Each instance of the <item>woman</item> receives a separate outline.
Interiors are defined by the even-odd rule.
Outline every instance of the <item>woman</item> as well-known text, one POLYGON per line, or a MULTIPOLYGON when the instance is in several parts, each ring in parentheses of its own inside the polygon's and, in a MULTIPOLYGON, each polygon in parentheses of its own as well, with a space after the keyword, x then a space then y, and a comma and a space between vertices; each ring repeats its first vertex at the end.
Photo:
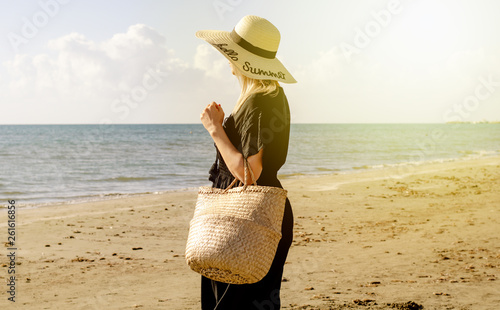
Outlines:
MULTIPOLYGON (((232 73, 238 78, 241 88, 241 94, 230 116, 224 122, 224 112, 221 106, 212 101, 201 114, 201 121, 215 142, 217 153, 216 161, 210 171, 210 179, 216 188, 226 188, 236 178, 251 184, 251 180, 244 180, 244 158, 247 158, 258 185, 267 186, 282 187, 277 177, 278 170, 285 163, 288 147, 290 124, 290 114, 287 99, 278 82, 291 83, 297 82, 275 56, 280 40, 279 31, 268 20, 255 16, 245 16, 236 26, 232 32, 216 31, 200 31, 195 34, 210 43, 229 60, 232 73)), ((267 275, 260 281, 254 284, 230 285, 218 282, 202 277, 202 309, 280 309, 280 298, 279 294, 284 264, 293 239, 293 216, 290 203, 287 198, 282 226, 282 236, 272 265, 267 275)))

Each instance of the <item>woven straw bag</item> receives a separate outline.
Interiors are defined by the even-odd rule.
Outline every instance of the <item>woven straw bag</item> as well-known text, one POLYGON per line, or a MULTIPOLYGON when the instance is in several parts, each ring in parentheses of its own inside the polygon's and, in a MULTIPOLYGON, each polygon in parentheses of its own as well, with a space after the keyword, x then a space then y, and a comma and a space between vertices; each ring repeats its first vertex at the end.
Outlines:
POLYGON ((258 282, 268 273, 276 252, 278 244, 281 238, 281 228, 287 192, 281 188, 265 186, 257 186, 253 174, 246 159, 244 163, 246 180, 248 169, 254 185, 245 185, 233 188, 237 180, 235 179, 227 189, 220 189, 209 187, 200 187, 197 200, 193 219, 191 220, 186 249, 186 260, 191 269, 210 279, 231 284, 248 284, 258 282))

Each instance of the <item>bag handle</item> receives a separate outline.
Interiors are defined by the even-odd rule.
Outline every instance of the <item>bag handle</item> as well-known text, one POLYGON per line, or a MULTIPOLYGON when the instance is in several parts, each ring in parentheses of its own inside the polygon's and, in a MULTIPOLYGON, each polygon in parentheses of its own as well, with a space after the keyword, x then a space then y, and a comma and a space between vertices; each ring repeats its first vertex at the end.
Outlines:
MULTIPOLYGON (((249 184, 253 185, 257 186, 257 182, 254 175, 250 165, 247 159, 245 157, 244 160, 245 168, 249 171, 252 183, 249 184)), ((247 172, 245 169, 245 182, 247 178, 247 172)))
MULTIPOLYGON (((250 175, 252 183, 249 184, 257 186, 257 183, 254 176, 253 172, 249 163, 248 162, 247 158, 243 158, 244 164, 244 174, 245 182, 248 176, 248 171, 250 174, 250 175)), ((233 181, 231 183, 225 190, 226 191, 232 188, 236 183, 237 182, 242 182, 235 177, 233 181)), ((243 189, 247 189, 245 188, 249 185, 244 183, 243 184, 243 189)))

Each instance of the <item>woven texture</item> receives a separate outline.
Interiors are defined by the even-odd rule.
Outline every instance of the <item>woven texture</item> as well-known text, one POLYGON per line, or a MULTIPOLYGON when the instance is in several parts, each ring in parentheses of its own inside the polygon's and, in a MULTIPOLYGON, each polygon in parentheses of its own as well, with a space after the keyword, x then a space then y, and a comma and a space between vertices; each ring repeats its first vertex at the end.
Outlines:
POLYGON ((260 281, 268 272, 274 258, 281 235, 281 227, 287 192, 282 188, 255 185, 226 189, 220 189, 209 187, 200 187, 193 219, 191 220, 189 234, 186 249, 186 260, 191 269, 210 279, 225 283, 238 284, 248 284, 260 281))

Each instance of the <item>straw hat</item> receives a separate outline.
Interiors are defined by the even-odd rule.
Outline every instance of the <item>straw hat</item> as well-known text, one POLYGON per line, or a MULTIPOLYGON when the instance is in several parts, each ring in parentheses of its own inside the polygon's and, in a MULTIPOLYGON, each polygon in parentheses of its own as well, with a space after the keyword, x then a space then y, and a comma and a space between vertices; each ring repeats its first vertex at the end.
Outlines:
POLYGON ((267 20, 258 16, 248 15, 241 19, 231 32, 214 30, 203 30, 196 32, 196 36, 206 41, 212 45, 228 59, 245 76, 255 79, 264 79, 275 80, 286 83, 297 83, 293 77, 280 61, 275 57, 277 52, 280 40, 280 34, 277 28, 267 20))

